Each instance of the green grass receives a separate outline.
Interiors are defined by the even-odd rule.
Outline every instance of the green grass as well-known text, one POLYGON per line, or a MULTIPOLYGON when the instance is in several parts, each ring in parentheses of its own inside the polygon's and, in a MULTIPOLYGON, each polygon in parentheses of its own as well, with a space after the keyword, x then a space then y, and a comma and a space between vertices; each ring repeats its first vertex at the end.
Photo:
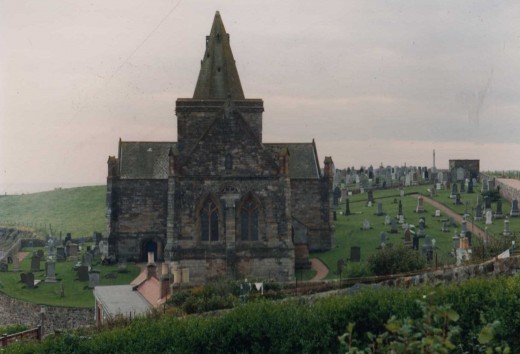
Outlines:
POLYGON ((295 277, 299 280, 304 280, 302 281, 310 280, 316 275, 317 271, 312 269, 305 269, 303 270, 296 270, 295 275, 295 277))
POLYGON ((51 233, 55 236, 62 232, 64 238, 66 232, 71 232, 73 237, 86 236, 92 235, 94 231, 102 232, 106 231, 105 210, 105 204, 106 186, 91 186, 85 187, 66 189, 24 195, 0 196, 0 225, 23 226, 33 228, 45 234, 51 233))
MULTIPOLYGON (((64 290, 64 297, 61 297, 61 282, 51 283, 40 282, 36 288, 32 289, 26 288, 24 284, 20 282, 20 274, 23 272, 28 272, 30 268, 30 256, 28 255, 21 263, 21 272, 12 272, 0 273, 0 291, 12 297, 31 302, 45 305, 89 308, 94 306, 94 297, 91 289, 88 288, 88 282, 81 282, 76 279, 76 272, 73 271, 73 267, 76 262, 69 261, 56 263, 56 277, 62 281, 64 290)), ((128 264, 127 269, 128 273, 118 273, 118 265, 108 266, 104 266, 99 264, 93 268, 100 271, 100 285, 108 285, 129 284, 139 273, 139 267, 134 265, 128 264), (111 272, 116 277, 112 279, 106 279, 105 276, 111 272)), ((44 262, 41 262, 42 271, 34 273, 35 279, 44 280, 44 262)), ((31 249, 24 249, 24 251, 31 251, 31 249)))

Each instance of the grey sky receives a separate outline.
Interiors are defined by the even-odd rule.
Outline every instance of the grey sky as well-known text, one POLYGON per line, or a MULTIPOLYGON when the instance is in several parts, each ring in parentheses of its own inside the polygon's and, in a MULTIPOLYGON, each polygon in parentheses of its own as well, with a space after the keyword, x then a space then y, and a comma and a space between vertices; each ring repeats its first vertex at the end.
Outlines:
POLYGON ((175 98, 192 96, 204 48, 205 37, 209 32, 215 11, 219 10, 226 26, 246 97, 264 99, 264 142, 316 140, 320 159, 331 154, 337 167, 388 164, 431 165, 432 150, 437 149, 437 167, 446 167, 450 158, 479 158, 483 169, 520 169, 518 129, 520 110, 520 5, 512 1, 325 1, 154 1, 36 1, 0 0, 0 191, 13 191, 12 184, 104 183, 106 175, 106 159, 117 152, 117 139, 143 141, 176 141, 175 98))

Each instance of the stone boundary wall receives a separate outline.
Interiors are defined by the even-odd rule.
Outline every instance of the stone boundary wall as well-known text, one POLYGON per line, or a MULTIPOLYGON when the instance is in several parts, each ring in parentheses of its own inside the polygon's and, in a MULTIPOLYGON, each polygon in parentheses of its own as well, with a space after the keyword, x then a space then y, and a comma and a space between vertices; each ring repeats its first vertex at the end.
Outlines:
POLYGON ((74 308, 60 307, 36 304, 13 298, 0 292, 0 324, 4 326, 12 324, 21 324, 26 325, 32 328, 42 324, 42 316, 41 311, 44 307, 43 330, 44 334, 49 334, 55 330, 74 329, 81 327, 95 325, 94 314, 94 304, 89 308, 74 308))
POLYGON ((502 182, 497 179, 495 179, 496 183, 497 184, 495 185, 500 187, 500 194, 502 197, 506 199, 510 202, 515 199, 520 199, 520 190, 517 189, 502 182))

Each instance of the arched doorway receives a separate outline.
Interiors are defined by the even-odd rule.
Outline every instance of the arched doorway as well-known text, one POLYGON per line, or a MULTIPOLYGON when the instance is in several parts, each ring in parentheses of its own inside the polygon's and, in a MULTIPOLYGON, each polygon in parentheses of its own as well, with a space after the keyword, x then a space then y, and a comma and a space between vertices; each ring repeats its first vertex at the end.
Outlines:
POLYGON ((154 256, 154 261, 157 262, 158 260, 158 244, 155 240, 151 239, 146 239, 148 240, 143 241, 142 250, 142 261, 147 262, 148 262, 148 254, 149 252, 153 252, 154 256))

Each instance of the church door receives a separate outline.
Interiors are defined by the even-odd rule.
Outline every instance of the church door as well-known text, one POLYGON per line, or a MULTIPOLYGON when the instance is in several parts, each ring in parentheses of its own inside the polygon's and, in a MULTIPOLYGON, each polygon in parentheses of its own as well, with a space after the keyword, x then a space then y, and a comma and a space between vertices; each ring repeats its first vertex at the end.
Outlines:
POLYGON ((157 256, 158 256, 157 252, 158 248, 157 246, 157 242, 150 240, 146 240, 144 246, 144 255, 143 259, 146 263, 148 260, 148 254, 149 252, 153 252, 154 254, 154 259, 155 263, 158 259, 157 256))

